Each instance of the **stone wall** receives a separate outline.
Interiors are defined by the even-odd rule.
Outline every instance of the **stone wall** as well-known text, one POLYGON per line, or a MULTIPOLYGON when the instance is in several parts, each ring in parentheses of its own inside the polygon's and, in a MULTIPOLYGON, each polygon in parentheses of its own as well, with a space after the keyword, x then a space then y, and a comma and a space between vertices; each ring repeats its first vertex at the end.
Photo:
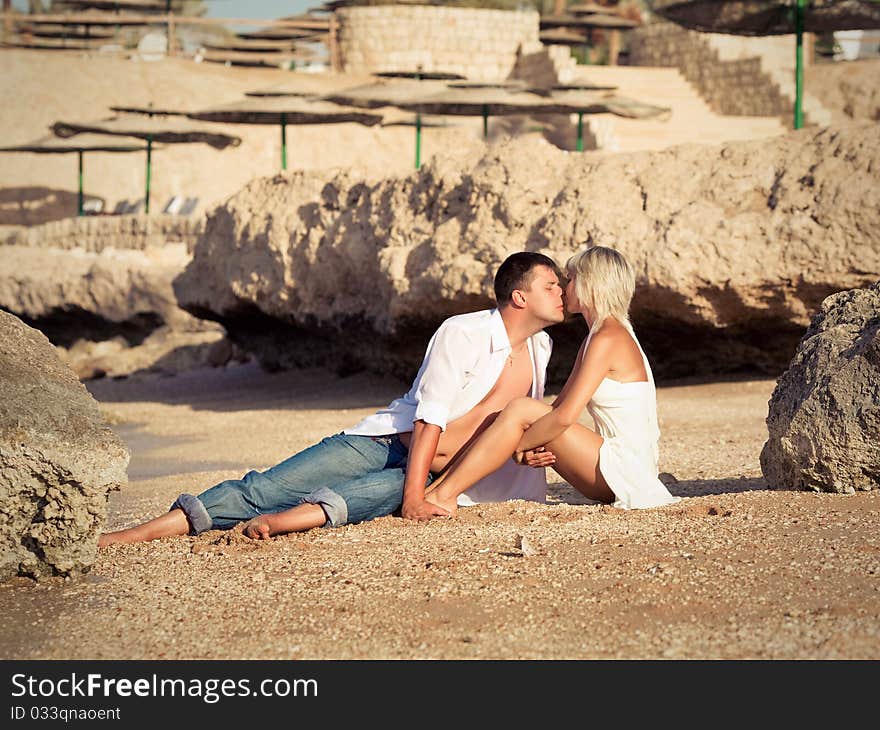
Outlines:
MULTIPOLYGON (((631 30, 629 40, 630 64, 636 66, 661 66, 678 68, 716 113, 737 116, 779 116, 788 126, 792 125, 794 94, 794 69, 795 49, 793 36, 749 37, 692 31, 668 22, 656 22, 631 30)), ((818 100, 807 93, 804 97, 805 122, 825 126, 831 123, 831 115, 818 100)))
POLYGON ((339 23, 339 54, 342 70, 349 72, 414 71, 419 65, 426 71, 441 71, 461 74, 469 79, 489 81, 508 78, 514 66, 518 47, 538 47, 539 14, 534 11, 515 11, 427 6, 384 5, 342 8, 335 13, 339 23))
POLYGON ((144 250, 151 247, 161 247, 170 243, 184 243, 188 252, 192 252, 194 245, 204 226, 204 217, 149 216, 143 214, 118 216, 88 216, 58 220, 35 226, 16 229, 0 240, 0 244, 51 248, 68 250, 76 248, 97 254, 107 248, 134 250, 144 250))

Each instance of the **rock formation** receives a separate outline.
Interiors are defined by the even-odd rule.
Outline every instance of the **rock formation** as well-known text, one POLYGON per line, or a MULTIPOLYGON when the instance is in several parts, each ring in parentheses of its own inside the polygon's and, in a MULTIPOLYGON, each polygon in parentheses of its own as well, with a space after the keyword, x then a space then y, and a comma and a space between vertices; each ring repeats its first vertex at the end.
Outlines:
MULTIPOLYGON (((661 151, 611 155, 563 152, 532 136, 492 147, 476 162, 451 154, 407 176, 374 181, 342 171, 330 179, 309 173, 289 173, 258 179, 210 213, 188 268, 173 284, 181 306, 196 314, 223 322, 233 339, 257 351, 267 365, 332 363, 342 372, 366 366, 411 378, 432 329, 447 315, 491 304, 492 271, 509 252, 525 249, 543 251, 562 263, 579 247, 598 244, 617 247, 629 257, 638 272, 638 289, 631 314, 660 376, 758 369, 780 373, 814 311, 828 294, 872 282, 880 270, 880 133, 876 124, 803 130, 775 138, 713 146, 688 145, 661 151)), ((582 324, 550 330, 558 345, 551 375, 567 373, 582 324)))
POLYGON ((0 455, 0 581, 18 574, 33 576, 67 575, 87 570, 94 558, 99 531, 105 523, 108 492, 125 483, 129 455, 126 447, 107 426, 93 398, 60 359, 46 337, 5 312, 0 313, 0 455))
POLYGON ((880 286, 879 282, 868 288, 842 292, 827 298, 813 319, 788 369, 780 379, 770 401, 767 422, 770 437, 762 450, 760 466, 771 488, 802 489, 843 493, 880 488, 880 286))
POLYGON ((139 215, 69 219, 13 232, 0 248, 0 307, 42 331, 60 349, 69 366, 82 378, 125 375, 146 368, 174 370, 189 363, 209 364, 224 347, 222 327, 195 318, 179 308, 171 283, 191 259, 191 249, 202 222, 170 217, 154 219, 139 215), (187 357, 174 356, 174 350, 185 348, 187 357))

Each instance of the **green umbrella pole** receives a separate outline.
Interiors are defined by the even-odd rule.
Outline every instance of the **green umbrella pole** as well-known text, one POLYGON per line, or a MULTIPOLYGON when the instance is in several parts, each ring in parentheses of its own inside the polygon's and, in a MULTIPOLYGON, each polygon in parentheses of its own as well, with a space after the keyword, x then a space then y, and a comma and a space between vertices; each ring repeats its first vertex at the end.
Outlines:
POLYGON ((483 105, 482 110, 484 139, 488 138, 488 105, 483 105))
POLYGON ((83 178, 83 151, 78 149, 78 197, 77 216, 79 217, 83 215, 84 209, 83 178))
POLYGON ((151 170, 152 142, 152 135, 148 135, 147 140, 146 165, 146 175, 145 198, 145 212, 149 215, 150 209, 151 170))
POLYGON ((577 139, 576 149, 579 153, 583 151, 583 112, 578 112, 577 139))
POLYGON ((416 114, 416 135, 415 158, 415 169, 420 170, 421 150, 421 116, 418 111, 416 114))
POLYGON ((281 154, 282 170, 287 170, 287 154, 286 131, 286 113, 281 113, 281 154))
POLYGON ((795 73, 796 93, 794 115, 794 129, 801 129, 803 125, 803 38, 804 16, 804 0, 797 0, 796 11, 796 68, 795 73))

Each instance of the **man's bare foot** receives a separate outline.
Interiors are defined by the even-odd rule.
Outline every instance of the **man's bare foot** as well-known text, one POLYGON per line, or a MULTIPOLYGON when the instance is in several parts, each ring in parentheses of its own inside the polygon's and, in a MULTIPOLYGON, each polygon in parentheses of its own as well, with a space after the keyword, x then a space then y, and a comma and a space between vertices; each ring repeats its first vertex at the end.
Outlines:
POLYGON ((457 501, 455 497, 448 497, 444 495, 442 489, 435 489, 426 496, 425 501, 435 505, 447 511, 449 516, 452 517, 457 513, 457 501))
POLYGON ((269 515, 262 515, 253 518, 244 524, 242 531, 246 537, 257 540, 265 540, 270 538, 274 534, 269 515))

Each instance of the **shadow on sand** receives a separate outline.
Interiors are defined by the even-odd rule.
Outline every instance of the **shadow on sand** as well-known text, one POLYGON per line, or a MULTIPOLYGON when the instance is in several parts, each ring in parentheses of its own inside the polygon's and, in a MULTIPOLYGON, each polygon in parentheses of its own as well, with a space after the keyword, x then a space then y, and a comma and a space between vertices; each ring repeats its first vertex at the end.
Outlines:
MULTIPOLYGON (((762 478, 733 477, 722 479, 686 480, 674 482, 666 485, 672 495, 683 498, 688 497, 714 496, 728 494, 767 490, 767 482, 762 478)), ((593 505, 601 503, 589 499, 565 482, 548 483, 547 504, 593 505)))
POLYGON ((408 390, 409 385, 389 376, 384 377, 363 372, 345 378, 318 368, 268 373, 254 362, 225 368, 202 368, 170 377, 146 373, 127 378, 90 380, 84 384, 96 400, 103 403, 155 402, 170 405, 187 405, 196 410, 231 412, 245 410, 333 410, 383 407, 408 390))

